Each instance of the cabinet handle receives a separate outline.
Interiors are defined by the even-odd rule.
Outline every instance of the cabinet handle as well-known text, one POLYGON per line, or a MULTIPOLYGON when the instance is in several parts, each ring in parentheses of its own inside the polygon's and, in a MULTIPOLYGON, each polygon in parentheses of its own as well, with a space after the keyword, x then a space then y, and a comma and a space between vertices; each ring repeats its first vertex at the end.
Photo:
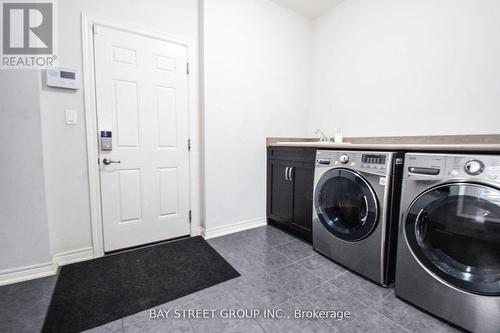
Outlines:
POLYGON ((289 181, 287 180, 289 180, 288 175, 288 173, 289 167, 286 167, 285 172, 285 180, 289 181))
POLYGON ((290 167, 289 174, 289 179, 290 181, 294 181, 294 171, 295 167, 290 167))

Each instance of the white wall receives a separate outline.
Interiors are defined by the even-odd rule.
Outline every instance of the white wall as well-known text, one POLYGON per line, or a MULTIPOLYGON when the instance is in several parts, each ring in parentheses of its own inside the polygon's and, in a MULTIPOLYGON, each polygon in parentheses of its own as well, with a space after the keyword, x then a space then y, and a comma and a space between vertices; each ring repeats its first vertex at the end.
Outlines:
POLYGON ((0 271, 13 269, 40 264, 51 263, 51 258, 47 218, 41 136, 39 96, 39 73, 32 71, 0 70, 0 159, 1 163, 0 188, 0 271))
MULTIPOLYGON (((240 222, 265 218, 265 136, 310 136, 314 128, 320 127, 332 133, 335 127, 342 127, 348 136, 467 133, 500 133, 497 120, 500 103, 500 42, 500 2, 493 0, 420 0, 348 0, 313 22, 267 0, 204 0, 201 15, 205 23, 202 30, 204 79, 200 92, 203 96, 203 133, 205 221, 207 230, 240 222)), ((51 254, 91 247, 91 238, 83 98, 83 91, 72 92, 40 87, 40 76, 38 72, 1 71, 1 134, 2 163, 7 160, 1 182, 0 194, 2 219, 0 270, 48 261, 51 254), (77 110, 78 124, 73 126, 64 125, 64 109, 77 110), (18 132, 29 133, 24 141, 14 140, 18 132)), ((199 34, 198 0, 107 0, 63 0, 59 3, 59 66, 82 69, 80 15, 82 11, 188 38, 197 43, 199 34)), ((192 59, 194 85, 198 84, 196 59, 192 59)), ((200 181, 196 178, 191 180, 196 188, 200 181)), ((192 114, 199 114, 196 103, 192 114)), ((195 143, 194 154, 201 148, 195 143)))
POLYGON ((347 0, 316 20, 314 24, 312 90, 309 123, 309 133, 316 127, 324 128, 332 134, 335 127, 342 127, 346 136, 424 135, 429 134, 481 134, 500 133, 498 118, 500 114, 500 2, 496 0, 376 0, 347 0))
MULTIPOLYGON (((76 250, 91 246, 91 237, 87 167, 85 124, 83 104, 83 91, 72 92, 44 87, 41 96, 44 156, 47 190, 48 213, 53 251, 55 253, 76 250), (65 125, 65 109, 77 110, 78 124, 72 126, 65 125)), ((192 40, 196 46, 198 39, 198 0, 150 0, 146 1, 122 0, 63 0, 58 2, 59 25, 59 66, 82 70, 81 13, 83 11, 126 24, 192 40)), ((196 70, 190 79, 197 85, 196 70)), ((196 103, 193 107, 194 117, 198 112, 196 103)), ((192 59, 195 69, 198 59, 192 59)), ((195 138, 198 133, 191 133, 195 138)))
POLYGON ((307 116, 310 58, 311 21, 267 0, 205 0, 203 12, 204 70, 204 93, 205 193, 205 223, 208 230, 218 227, 265 217, 266 136, 304 136, 307 116))

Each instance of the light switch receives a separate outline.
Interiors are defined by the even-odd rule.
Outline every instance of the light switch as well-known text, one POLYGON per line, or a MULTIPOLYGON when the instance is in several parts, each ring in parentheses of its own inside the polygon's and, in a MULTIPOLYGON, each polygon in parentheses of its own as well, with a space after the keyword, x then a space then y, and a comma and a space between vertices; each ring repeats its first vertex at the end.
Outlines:
POLYGON ((68 108, 65 112, 66 118, 66 124, 69 125, 73 125, 77 124, 77 115, 75 110, 69 110, 68 108))

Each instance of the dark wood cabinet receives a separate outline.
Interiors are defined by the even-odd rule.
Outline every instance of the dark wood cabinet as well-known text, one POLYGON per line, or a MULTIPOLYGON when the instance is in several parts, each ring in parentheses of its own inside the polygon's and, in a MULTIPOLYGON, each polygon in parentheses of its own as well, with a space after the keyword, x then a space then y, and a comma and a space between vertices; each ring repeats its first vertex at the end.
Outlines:
POLYGON ((312 148, 274 147, 268 147, 267 176, 267 216, 269 222, 285 229, 307 240, 312 240, 312 228, 313 190, 315 159, 316 149, 312 148))
POLYGON ((293 203, 293 183, 287 179, 290 165, 287 161, 271 160, 269 167, 271 168, 270 201, 269 217, 280 223, 289 223, 292 217, 293 203))
POLYGON ((292 169, 294 186, 293 191, 293 209, 292 226, 295 228, 308 234, 312 233, 312 220, 313 198, 314 165, 314 163, 304 163, 300 164, 295 164, 292 169))

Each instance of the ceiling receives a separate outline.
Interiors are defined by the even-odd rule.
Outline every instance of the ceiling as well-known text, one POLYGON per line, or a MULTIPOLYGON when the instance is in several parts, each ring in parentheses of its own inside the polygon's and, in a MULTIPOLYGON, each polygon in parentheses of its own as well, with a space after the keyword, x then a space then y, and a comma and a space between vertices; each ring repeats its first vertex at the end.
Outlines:
POLYGON ((286 7, 295 11, 298 13, 310 18, 315 18, 319 16, 327 11, 337 5, 344 0, 270 0, 282 6, 286 7))

